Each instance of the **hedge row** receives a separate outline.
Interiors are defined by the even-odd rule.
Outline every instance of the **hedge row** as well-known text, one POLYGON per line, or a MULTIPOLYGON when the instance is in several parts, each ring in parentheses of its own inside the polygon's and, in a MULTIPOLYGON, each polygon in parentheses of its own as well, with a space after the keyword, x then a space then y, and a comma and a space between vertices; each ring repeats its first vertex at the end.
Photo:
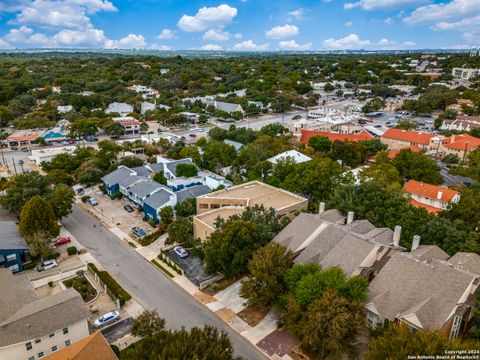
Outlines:
POLYGON ((113 279, 109 273, 105 271, 99 271, 93 263, 88 263, 88 267, 92 269, 99 277, 102 282, 106 285, 110 292, 112 292, 120 301, 121 307, 124 303, 132 298, 130 294, 117 283, 115 279, 113 279))
POLYGON ((168 276, 171 278, 175 277, 174 276, 174 275, 170 273, 167 269, 160 264, 159 264, 154 258, 151 262, 161 270, 168 276))

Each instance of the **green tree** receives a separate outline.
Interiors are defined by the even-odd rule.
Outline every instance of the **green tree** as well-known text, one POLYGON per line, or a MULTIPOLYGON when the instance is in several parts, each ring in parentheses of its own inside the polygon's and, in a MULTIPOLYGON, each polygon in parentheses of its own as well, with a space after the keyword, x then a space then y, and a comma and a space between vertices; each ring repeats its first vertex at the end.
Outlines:
POLYGON ((290 265, 293 254, 281 245, 273 242, 255 251, 252 258, 248 264, 248 268, 250 275, 247 279, 242 281, 242 286, 240 291, 240 295, 247 300, 247 303, 254 306, 259 305, 270 305, 276 300, 278 296, 285 292, 286 288, 283 279, 290 265))
POLYGON ((357 167, 363 163, 366 159, 368 155, 367 150, 365 145, 359 142, 347 141, 338 141, 333 141, 330 152, 330 157, 334 160, 341 160, 343 164, 353 168, 357 167))
POLYGON ((105 133, 111 137, 113 139, 117 139, 123 135, 124 134, 124 130, 121 124, 117 122, 112 122, 111 124, 107 125, 104 129, 105 133))
POLYGON ((193 223, 191 217, 177 217, 177 219, 168 225, 168 240, 165 242, 168 244, 178 243, 179 244, 183 244, 188 247, 192 244, 193 238, 193 223))
POLYGON ((140 130, 142 133, 146 133, 149 129, 149 125, 145 122, 141 122, 140 125, 140 130))
POLYGON ((426 356, 441 356, 445 355, 445 351, 465 350, 480 349, 480 342, 476 341, 461 341, 461 339, 450 339, 441 333, 427 330, 415 332, 411 332, 408 326, 391 324, 385 332, 381 336, 371 339, 368 350, 365 354, 365 360, 403 359, 405 359, 409 356, 421 355, 426 356))
POLYGON ((238 220, 230 220, 222 224, 215 232, 214 231, 204 243, 205 259, 206 270, 208 273, 221 272, 227 277, 235 277, 245 273, 247 270, 247 265, 255 250, 265 245, 272 239, 273 235, 272 231, 265 225, 258 224, 252 221, 238 220))
POLYGON ((129 168, 133 168, 143 166, 144 164, 143 160, 133 156, 129 156, 122 158, 118 163, 118 165, 122 165, 127 167, 129 168))
POLYGON ((141 340, 121 352, 120 360, 159 360, 182 359, 198 359, 221 360, 243 360, 235 356, 233 347, 226 333, 220 332, 212 326, 207 325, 202 329, 195 327, 189 330, 183 328, 179 330, 164 330, 150 337, 141 340))
POLYGON ((75 138, 82 138, 85 136, 90 135, 94 135, 98 130, 98 128, 96 124, 93 120, 87 119, 81 119, 72 123, 70 127, 70 137, 75 138))
POLYGON ((18 175, 10 179, 6 185, 6 190, 4 195, 0 199, 0 204, 10 211, 18 214, 23 206, 28 200, 37 195, 48 197, 52 194, 51 179, 41 175, 37 172, 31 172, 18 175))
POLYGON ((161 223, 167 225, 171 224, 174 220, 174 210, 172 206, 166 206, 162 208, 161 208, 159 212, 160 219, 161 223))
POLYGON ((416 180, 431 184, 437 185, 442 183, 443 179, 439 171, 439 168, 434 161, 420 153, 414 152, 410 149, 402 149, 392 161, 392 165, 396 167, 400 174, 403 178, 416 180))
POLYGON ((75 199, 75 195, 72 189, 64 185, 57 185, 55 188, 51 197, 49 200, 51 206, 55 214, 56 219, 60 220, 64 217, 68 216, 72 211, 72 205, 75 199))
POLYGON ((165 319, 161 318, 156 310, 144 310, 134 321, 131 328, 131 332, 133 336, 144 338, 151 337, 161 332, 165 329, 165 319))
POLYGON ((401 180, 400 174, 396 167, 388 163, 376 162, 360 171, 359 176, 361 182, 373 181, 378 184, 384 187, 391 187, 400 188, 402 179, 401 180))
POLYGON ((362 303, 349 301, 340 295, 334 290, 330 289, 325 291, 321 297, 311 303, 301 320, 293 328, 294 335, 301 341, 302 348, 309 353, 320 359, 325 359, 331 356, 339 358, 344 354, 355 355, 355 350, 352 344, 357 336, 366 328, 365 319, 365 310, 362 303))
POLYGON ((477 188, 463 188, 460 192, 461 197, 459 202, 451 204, 449 209, 441 213, 441 217, 442 216, 452 221, 457 220, 462 220, 466 224, 473 230, 474 230, 480 226, 480 194, 477 188))
POLYGON ((187 198, 181 202, 178 202, 175 206, 175 211, 177 216, 182 217, 187 217, 192 216, 196 214, 196 198, 191 197, 193 198, 187 198))
POLYGON ((159 171, 159 172, 154 174, 153 179, 155 181, 160 184, 167 185, 167 180, 165 176, 163 171, 159 171))
POLYGON ((31 249, 32 255, 41 255, 43 261, 43 257, 48 253, 48 241, 59 234, 59 227, 53 210, 49 202, 40 196, 36 195, 29 200, 28 200, 22 208, 20 215, 19 232, 25 238, 31 249))
POLYGON ((331 148, 332 144, 332 142, 327 138, 329 137, 321 136, 314 136, 309 139, 308 144, 308 145, 316 151, 323 152, 329 152, 331 148))
POLYGON ((176 173, 178 177, 192 177, 197 175, 198 173, 198 168, 193 164, 182 163, 177 165, 176 169, 176 173))
POLYGON ((191 158, 194 163, 200 167, 202 159, 197 146, 193 145, 188 145, 181 149, 180 153, 180 157, 183 158, 191 158))
POLYGON ((380 98, 377 97, 367 102, 367 104, 363 106, 362 110, 364 113, 368 113, 375 112, 381 110, 385 107, 385 101, 380 98))

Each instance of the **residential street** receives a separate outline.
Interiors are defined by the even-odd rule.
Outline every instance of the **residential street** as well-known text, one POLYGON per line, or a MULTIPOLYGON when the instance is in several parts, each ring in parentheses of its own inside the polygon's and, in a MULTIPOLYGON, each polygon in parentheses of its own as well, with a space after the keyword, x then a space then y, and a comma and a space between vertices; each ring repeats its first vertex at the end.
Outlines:
POLYGON ((63 221, 64 225, 82 245, 88 249, 91 253, 114 278, 144 307, 157 309, 159 313, 167 322, 167 326, 174 328, 200 326, 209 324, 227 332, 230 337, 238 355, 243 356, 246 360, 266 358, 246 340, 218 318, 204 306, 198 303, 187 293, 171 281, 140 255, 104 227, 92 217, 77 206, 73 204, 73 214, 63 221))

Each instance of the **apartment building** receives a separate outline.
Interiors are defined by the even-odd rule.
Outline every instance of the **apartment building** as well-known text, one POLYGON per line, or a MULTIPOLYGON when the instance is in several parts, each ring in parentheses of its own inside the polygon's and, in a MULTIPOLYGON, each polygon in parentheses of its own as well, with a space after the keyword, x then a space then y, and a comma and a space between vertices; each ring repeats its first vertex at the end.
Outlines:
POLYGON ((308 200, 298 195, 266 184, 259 181, 253 181, 247 183, 235 186, 208 194, 197 197, 197 215, 193 218, 194 234, 194 238, 206 239, 211 233, 215 231, 215 220, 218 218, 227 219, 231 216, 237 214, 242 213, 246 207, 258 205, 263 205, 266 209, 273 208, 278 215, 285 215, 291 218, 295 217, 297 212, 307 207, 308 200))
POLYGON ((452 69, 452 75, 455 79, 462 80, 469 80, 476 77, 480 76, 480 69, 470 68, 458 68, 458 67, 452 69))
POLYGON ((81 297, 74 289, 69 289, 50 296, 41 297, 37 296, 29 279, 25 274, 12 275, 8 269, 0 269, 0 283, 2 287, 0 294, 0 360, 34 360, 41 359, 46 356, 81 340, 89 335, 89 330, 87 320, 90 314, 81 297))
POLYGON ((380 138, 381 142, 385 144, 392 149, 396 149, 411 146, 416 146, 424 150, 428 150, 430 145, 430 140, 436 136, 430 133, 425 133, 413 131, 391 128, 386 131, 380 138))

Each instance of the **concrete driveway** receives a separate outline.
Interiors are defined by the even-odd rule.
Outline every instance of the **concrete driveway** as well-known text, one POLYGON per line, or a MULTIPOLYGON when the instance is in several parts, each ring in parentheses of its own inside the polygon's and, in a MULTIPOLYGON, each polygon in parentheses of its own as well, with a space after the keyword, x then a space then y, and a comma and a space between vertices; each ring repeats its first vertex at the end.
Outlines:
POLYGON ((104 336, 108 343, 111 343, 125 335, 130 332, 131 327, 133 323, 133 319, 130 317, 119 321, 101 330, 102 335, 104 336))

